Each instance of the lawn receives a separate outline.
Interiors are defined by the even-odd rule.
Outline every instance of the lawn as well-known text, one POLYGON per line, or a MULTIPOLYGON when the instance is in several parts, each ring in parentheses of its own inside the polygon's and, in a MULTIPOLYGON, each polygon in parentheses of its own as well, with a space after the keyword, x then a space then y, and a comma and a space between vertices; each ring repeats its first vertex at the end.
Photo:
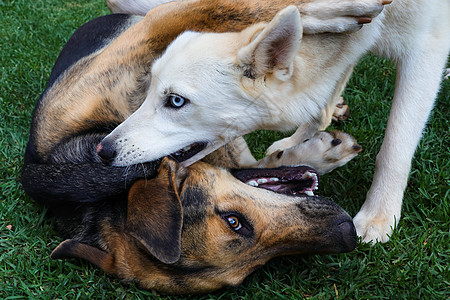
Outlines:
MULTIPOLYGON (((88 1, 26 0, 0 0, 0 142, 1 177, 0 228, 0 299, 87 299, 146 298, 189 299, 193 297, 165 297, 151 291, 144 291, 133 285, 125 285, 96 267, 80 260, 54 261, 49 258, 51 251, 61 241, 53 230, 51 222, 45 218, 45 211, 26 196, 18 182, 34 103, 43 90, 58 52, 75 29, 92 18, 109 13, 103 0, 88 1)), ((438 100, 413 161, 413 167, 405 196, 402 219, 390 242, 373 246, 359 244, 356 250, 347 254, 320 256, 293 256, 274 259, 251 275, 238 288, 227 288, 208 295, 198 296, 198 299, 373 299, 450 299, 450 208, 449 204, 450 164, 449 155, 450 79, 443 83, 438 100)), ((392 63, 368 55, 359 64, 344 94, 351 107, 351 119, 333 126, 355 136, 365 150, 346 166, 322 178, 319 194, 330 197, 354 216, 363 202, 372 178, 376 154, 380 146, 392 98, 395 73, 392 63)), ((260 156, 268 145, 283 135, 270 132, 261 131, 248 136, 248 140, 255 153, 260 156)))

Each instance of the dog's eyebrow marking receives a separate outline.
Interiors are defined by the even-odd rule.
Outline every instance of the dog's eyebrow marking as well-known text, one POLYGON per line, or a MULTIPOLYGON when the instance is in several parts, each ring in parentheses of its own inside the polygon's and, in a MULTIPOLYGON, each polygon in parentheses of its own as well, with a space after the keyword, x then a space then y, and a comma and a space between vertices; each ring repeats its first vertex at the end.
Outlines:
POLYGON ((208 195, 202 188, 193 186, 187 189, 183 194, 181 200, 183 207, 183 220, 184 226, 192 225, 203 222, 206 217, 206 207, 207 203, 208 195))
POLYGON ((238 248, 241 247, 242 243, 242 241, 238 239, 235 239, 231 240, 231 241, 227 243, 227 248, 232 249, 238 248))

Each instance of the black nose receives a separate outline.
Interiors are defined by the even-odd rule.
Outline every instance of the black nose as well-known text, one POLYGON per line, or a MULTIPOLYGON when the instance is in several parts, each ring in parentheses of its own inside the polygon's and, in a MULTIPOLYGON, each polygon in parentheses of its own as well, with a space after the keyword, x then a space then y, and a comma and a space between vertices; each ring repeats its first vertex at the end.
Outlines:
POLYGON ((109 162, 114 159, 117 153, 114 147, 114 146, 109 143, 105 142, 102 142, 98 144, 96 150, 97 153, 104 161, 109 162))
POLYGON ((342 220, 338 225, 338 227, 342 235, 342 240, 343 238, 344 245, 347 251, 352 251, 356 247, 357 241, 357 235, 355 227, 352 221, 350 220, 342 220))

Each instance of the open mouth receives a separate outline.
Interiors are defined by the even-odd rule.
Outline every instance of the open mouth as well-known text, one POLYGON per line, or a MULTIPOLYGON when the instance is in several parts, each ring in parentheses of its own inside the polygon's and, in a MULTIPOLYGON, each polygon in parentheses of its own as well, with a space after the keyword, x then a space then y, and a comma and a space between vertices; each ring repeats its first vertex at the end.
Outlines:
POLYGON ((206 142, 196 142, 181 149, 171 154, 170 157, 180 163, 192 157, 201 151, 206 148, 207 144, 206 142))
POLYGON ((315 169, 305 166, 297 166, 295 167, 282 167, 270 169, 234 169, 230 171, 234 176, 243 182, 254 187, 263 188, 275 192, 290 195, 299 195, 301 194, 310 196, 314 196, 313 191, 318 189, 319 181, 319 175, 315 169))

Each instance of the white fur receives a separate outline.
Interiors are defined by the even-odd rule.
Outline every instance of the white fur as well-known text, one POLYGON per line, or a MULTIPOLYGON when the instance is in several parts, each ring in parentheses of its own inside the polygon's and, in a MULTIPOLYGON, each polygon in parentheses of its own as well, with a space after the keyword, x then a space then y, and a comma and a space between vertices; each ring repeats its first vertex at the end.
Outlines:
POLYGON ((259 161, 254 163, 251 167, 273 168, 285 165, 292 165, 296 164, 312 166, 320 175, 330 172, 336 168, 344 165, 357 156, 361 149, 352 136, 343 132, 337 131, 330 132, 324 131, 319 131, 310 138, 305 140, 304 139, 298 140, 298 144, 291 144, 292 139, 289 140, 289 143, 285 143, 282 148, 266 156, 259 161), (339 143, 333 143, 337 141, 339 143))
POLYGON ((181 1, 179 0, 106 0, 107 4, 110 10, 114 13, 121 13, 139 15, 143 16, 151 9, 159 5, 169 2, 176 1, 181 1))
MULTIPOLYGON (((361 29, 362 25, 359 21, 360 16, 372 17, 377 15, 383 7, 380 5, 374 5, 373 0, 315 0, 311 2, 302 4, 302 21, 305 33, 310 34, 329 32, 335 32, 339 33, 346 32, 352 32, 361 29)), ((149 11, 159 5, 171 2, 176 2, 181 0, 105 0, 109 8, 114 13, 123 13, 144 16, 149 11)), ((202 0, 182 0, 195 3, 202 0)))
MULTIPOLYGON (((376 161, 376 172, 365 202, 354 220, 357 231, 364 241, 378 241, 385 242, 400 219, 403 193, 406 186, 412 158, 437 94, 450 47, 450 3, 445 0, 394 0, 371 24, 352 34, 321 36, 304 36, 302 41, 290 39, 288 43, 299 43, 298 55, 293 59, 287 55, 281 63, 276 63, 263 77, 259 74, 261 63, 257 60, 249 62, 241 59, 252 56, 241 49, 257 49, 258 35, 265 30, 276 34, 285 32, 279 28, 296 22, 292 8, 288 8, 279 13, 269 25, 255 25, 239 33, 210 34, 187 33, 181 35, 155 63, 152 69, 152 82, 146 102, 135 114, 119 126, 107 139, 128 140, 120 145, 120 153, 114 164, 125 165, 154 159, 197 141, 209 141, 212 145, 185 163, 191 163, 236 137, 257 129, 269 129, 286 130, 305 123, 308 132, 313 132, 326 124, 319 121, 336 102, 353 66, 364 53, 371 51, 392 59, 396 62, 398 70, 395 94, 384 140, 376 161), (184 96, 190 100, 189 104, 178 110, 169 110, 163 104, 167 92, 184 96), (136 146, 143 156, 131 159, 125 155, 136 146), (242 76, 250 66, 255 73, 255 79, 242 76), (278 73, 282 64, 286 72, 278 73)), ((374 0, 363 0, 364 7, 378 6, 381 2, 374 0)), ((339 5, 339 1, 321 1, 316 3, 324 3, 324 13, 327 7, 339 5)), ((296 34, 301 34, 301 27, 297 27, 296 34)))

